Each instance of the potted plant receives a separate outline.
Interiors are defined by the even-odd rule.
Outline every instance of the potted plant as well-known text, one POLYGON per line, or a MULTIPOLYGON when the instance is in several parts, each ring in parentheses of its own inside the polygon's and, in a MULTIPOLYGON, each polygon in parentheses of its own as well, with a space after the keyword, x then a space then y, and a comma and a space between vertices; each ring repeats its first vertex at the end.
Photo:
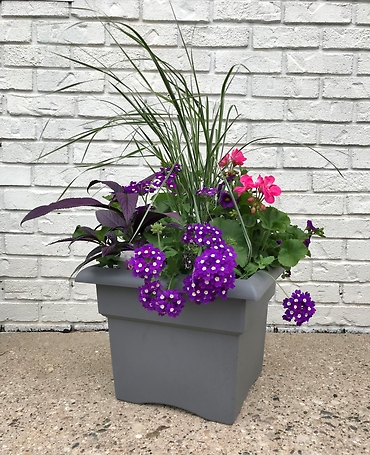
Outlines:
MULTIPOLYGON (((227 90, 235 74, 235 68, 231 68, 224 80, 217 103, 202 94, 191 54, 184 44, 190 67, 190 80, 158 56, 134 28, 125 24, 110 24, 143 49, 153 64, 164 88, 156 92, 144 73, 111 33, 112 37, 153 99, 149 99, 104 66, 95 67, 109 77, 113 87, 121 95, 126 107, 104 125, 74 137, 68 143, 94 138, 102 129, 129 125, 133 129, 130 142, 134 149, 120 157, 112 157, 111 164, 126 156, 141 155, 153 170, 145 180, 124 185, 111 181, 91 181, 88 190, 97 185, 104 186, 109 190, 102 200, 91 197, 67 198, 33 209, 22 222, 42 216, 54 210, 85 206, 96 208, 97 227, 78 226, 71 237, 59 240, 63 242, 92 242, 95 246, 77 270, 95 260, 99 265, 80 270, 75 280, 96 283, 99 311, 108 318, 116 395, 118 399, 141 403, 163 403, 183 408, 208 419, 231 424, 237 416, 249 389, 261 373, 266 325, 267 304, 275 290, 275 279, 280 275, 288 277, 296 263, 310 255, 309 246, 312 235, 323 236, 323 230, 314 226, 310 220, 302 229, 292 224, 288 215, 272 206, 281 191, 273 176, 252 176, 247 168, 246 143, 230 144, 226 137, 237 119, 236 106, 226 107, 227 90), (149 164, 154 157, 160 168, 149 164)), ((301 325, 315 313, 315 305, 308 293, 297 290, 283 301, 284 319, 301 325)))

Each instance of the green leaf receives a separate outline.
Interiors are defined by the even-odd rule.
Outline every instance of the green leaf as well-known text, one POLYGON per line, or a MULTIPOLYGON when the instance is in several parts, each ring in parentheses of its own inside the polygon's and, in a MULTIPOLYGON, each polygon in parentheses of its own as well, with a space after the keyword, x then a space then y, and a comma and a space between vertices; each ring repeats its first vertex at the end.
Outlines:
POLYGON ((222 231, 222 236, 224 240, 229 246, 233 247, 237 255, 236 261, 239 266, 243 267, 247 264, 248 260, 248 246, 245 240, 244 234, 242 228, 237 220, 232 220, 221 218, 216 218, 210 223, 222 231))
POLYGON ((262 226, 266 229, 271 231, 278 232, 283 232, 287 229, 290 224, 290 219, 288 215, 284 213, 273 207, 267 207, 266 210, 260 211, 259 214, 262 226))
POLYGON ((281 243, 280 247, 280 251, 278 255, 278 259, 280 263, 283 267, 287 267, 290 268, 295 266, 302 259, 307 255, 307 248, 300 240, 294 239, 285 240, 281 243))

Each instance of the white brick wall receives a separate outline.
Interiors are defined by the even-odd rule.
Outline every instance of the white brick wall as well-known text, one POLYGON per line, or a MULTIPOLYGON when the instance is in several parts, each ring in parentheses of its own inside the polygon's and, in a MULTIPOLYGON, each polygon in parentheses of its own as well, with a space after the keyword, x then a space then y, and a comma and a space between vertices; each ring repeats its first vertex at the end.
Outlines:
MULTIPOLYGON (((317 302, 318 310, 308 329, 326 329, 370 330, 370 53, 370 5, 368 1, 330 0, 324 1, 262 0, 171 0, 186 42, 193 47, 195 64, 200 76, 202 89, 207 93, 218 93, 223 78, 231 65, 242 63, 248 70, 241 68, 230 89, 230 103, 237 103, 240 115, 232 139, 246 134, 247 140, 274 135, 274 143, 267 141, 248 155, 252 173, 272 172, 285 192, 277 205, 292 214, 292 220, 303 227, 307 218, 325 227, 327 238, 312 242, 313 260, 301 263, 293 277, 299 286, 310 291, 317 302), (342 179, 324 159, 301 144, 313 146, 342 170, 342 179)), ((127 65, 98 19, 98 15, 130 22, 163 57, 185 71, 189 69, 181 49, 178 30, 167 0, 77 0, 66 2, 5 0, 0 3, 0 137, 0 203, 2 210, 0 220, 0 272, 2 279, 0 290, 0 330, 26 329, 31 327, 65 329, 91 324, 99 328, 104 320, 97 312, 94 287, 72 281, 68 278, 86 251, 83 246, 73 247, 70 252, 66 244, 48 245, 51 241, 70 234, 76 219, 94 224, 94 215, 88 210, 54 214, 20 227, 19 222, 31 207, 53 201, 77 174, 74 164, 79 162, 84 152, 83 144, 68 147, 37 161, 38 156, 57 147, 70 136, 84 131, 86 120, 96 122, 111 115, 106 101, 120 102, 100 73, 91 71, 63 57, 71 57, 93 63, 98 59, 125 77, 131 77, 127 65), (63 93, 54 93, 58 88, 78 82, 86 82, 63 93)), ((102 169, 78 179, 69 191, 69 195, 85 195, 84 185, 94 178, 116 178, 125 183, 146 173, 139 158, 125 160, 113 169, 102 169)), ((121 151, 125 133, 121 130, 101 133, 87 155, 86 162, 107 158, 121 151)), ((282 290, 291 291, 295 284, 284 280, 270 306, 269 324, 284 328, 280 303, 284 296, 282 290)), ((132 54, 140 58, 142 52, 114 33, 119 42, 132 54)), ((153 71, 151 62, 141 61, 142 68, 153 71)), ((151 71, 148 77, 157 80, 151 71)))

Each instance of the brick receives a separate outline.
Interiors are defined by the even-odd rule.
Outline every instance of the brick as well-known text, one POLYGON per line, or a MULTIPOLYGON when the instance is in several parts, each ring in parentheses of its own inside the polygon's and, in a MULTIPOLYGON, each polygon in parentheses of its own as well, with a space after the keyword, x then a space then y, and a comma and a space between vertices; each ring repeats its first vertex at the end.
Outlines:
POLYGON ((2 3, 2 14, 4 17, 9 16, 19 16, 21 11, 22 16, 38 17, 42 16, 61 17, 68 17, 69 13, 69 7, 67 2, 60 2, 56 1, 52 2, 38 1, 6 1, 2 3))
MULTIPOLYGON (((59 234, 63 238, 70 237, 74 231, 77 225, 91 226, 93 228, 98 225, 95 215, 95 208, 89 208, 82 212, 74 209, 70 209, 55 211, 38 219, 37 223, 38 225, 38 232, 45 234, 59 234)), ((101 200, 100 196, 95 198, 101 200)), ((94 244, 91 244, 91 249, 93 248, 94 244)))
POLYGON ((31 30, 32 22, 29 20, 15 19, 17 20, 5 20, 3 19, 0 23, 0 43, 11 43, 9 42, 17 43, 27 43, 31 42, 31 30))
POLYGON ((93 18, 100 17, 107 18, 132 19, 139 19, 139 0, 125 0, 122 4, 114 0, 74 0, 73 7, 71 11, 72 16, 80 18, 93 18))
POLYGON ((5 259, 0 259, 0 275, 15 278, 24 278, 37 277, 38 267, 38 260, 35 258, 25 258, 27 257, 19 258, 10 257, 5 259))
POLYGON ((173 0, 171 3, 160 0, 143 0, 143 20, 149 20, 160 21, 172 19, 173 21, 176 17, 176 21, 209 21, 210 17, 210 0, 204 0, 200 2, 197 0, 188 0, 185 2, 181 0, 173 0), (173 12, 171 6, 172 4, 173 12))
POLYGON ((69 253, 65 245, 57 244, 51 245, 51 242, 59 239, 56 237, 44 236, 33 234, 32 237, 32 242, 30 242, 30 234, 7 234, 5 237, 5 246, 4 250, 5 254, 16 255, 45 256, 68 256, 69 253))
POLYGON ((357 56, 358 60, 357 69, 357 74, 360 75, 370 75, 370 55, 366 53, 358 53, 357 56))
POLYGON ((0 68, 0 90, 11 90, 28 91, 32 90, 33 86, 33 75, 31 69, 14 69, 0 68))
POLYGON ((64 323, 58 324, 51 324, 35 322, 36 323, 22 321, 18 323, 5 323, 3 327, 5 332, 50 332, 50 331, 54 332, 58 332, 67 333, 71 332, 74 328, 71 324, 64 323))
MULTIPOLYGON (((272 175, 276 178, 275 183, 280 186, 284 194, 291 191, 297 192, 298 191, 307 191, 311 189, 311 180, 310 173, 306 170, 274 170, 272 175)), ((268 172, 264 172, 262 173, 268 175, 268 172)), ((304 228, 306 220, 302 225, 304 228)), ((256 177, 258 176, 254 174, 256 177)))
MULTIPOLYGON (((370 214, 370 195, 366 194, 361 194, 358 192, 354 194, 347 194, 347 213, 352 214, 364 215, 365 214, 370 214)), ((357 182, 354 182, 353 185, 357 191, 357 182)), ((358 188, 358 191, 361 191, 361 188, 358 188)), ((366 187, 366 183, 362 186, 366 187)))
POLYGON ((312 149, 307 147, 296 147, 284 147, 283 152, 283 162, 284 168, 312 168, 321 169, 326 168, 333 169, 333 165, 334 165, 341 169, 345 169, 349 167, 349 151, 347 150, 324 148, 325 149, 315 146, 312 149))
POLYGON ((241 65, 236 68, 238 73, 250 72, 254 74, 263 73, 280 73, 282 69, 282 51, 252 51, 245 49, 232 49, 222 50, 224 49, 216 50, 215 53, 215 68, 216 72, 220 72, 227 73, 233 65, 241 65))
POLYGON ((343 195, 334 196, 330 194, 324 195, 318 194, 312 195, 298 194, 296 195, 284 194, 279 200, 279 209, 290 214, 312 214, 319 215, 317 214, 328 215, 339 215, 343 213, 344 204, 345 200, 345 196, 343 195))
POLYGON ((69 50, 61 46, 41 46, 7 45, 4 49, 4 65, 10 67, 15 67, 19 66, 26 67, 64 67, 68 68, 70 65, 68 58, 70 53, 69 50))
POLYGON ((75 107, 75 101, 71 98, 67 98, 63 96, 53 95, 40 95, 42 96, 34 95, 9 95, 7 97, 7 110, 11 115, 34 116, 56 116, 71 117, 74 115, 75 107))
MULTIPOLYGON (((328 303, 333 304, 339 302, 339 285, 336 283, 328 283, 320 282, 319 284, 311 283, 306 283, 302 286, 302 290, 309 292, 314 300, 318 304, 324 304, 328 303)), ((279 286, 276 287, 276 293, 275 297, 277 301, 281 303, 286 296, 291 294, 297 287, 295 284, 289 281, 281 280, 279 282, 279 286)), ((293 282, 294 280, 294 270, 293 272, 293 282)), ((282 313, 278 316, 281 318, 282 313)), ((282 311, 281 305, 279 308, 282 311)), ((316 314, 314 318, 315 320, 316 314)))
POLYGON ((368 240, 369 239, 357 240, 348 239, 347 242, 346 254, 346 258, 349 260, 366 261, 370 261, 370 244, 368 240))
POLYGON ((325 77, 323 80, 323 98, 336 98, 355 99, 370 98, 370 77, 360 76, 358 77, 325 77))
POLYGON ((59 22, 39 21, 36 25, 37 43, 56 44, 79 44, 84 45, 87 43, 90 45, 104 44, 105 40, 105 32, 103 24, 85 21, 72 23, 66 22, 59 22))
POLYGON ((212 47, 223 46, 225 42, 231 47, 244 47, 249 45, 249 27, 242 25, 235 26, 225 25, 208 25, 206 26, 198 26, 194 28, 194 26, 182 26, 182 33, 185 43, 190 46, 197 47, 212 47))
POLYGON ((368 279, 370 271, 370 263, 365 263, 360 261, 352 262, 326 261, 322 261, 318 262, 314 260, 313 265, 312 279, 319 282, 321 281, 359 282, 363 283, 368 282, 368 279))
MULTIPOLYGON (((179 49, 172 49, 167 47, 165 48, 161 48, 155 49, 157 56, 168 62, 178 70, 185 71, 190 71, 192 65, 197 73, 200 72, 209 72, 211 68, 212 54, 210 50, 206 49, 192 49, 191 54, 192 61, 191 63, 183 48, 179 49)), ((143 70, 153 71, 155 68, 154 63, 149 59, 145 59, 141 62, 143 70)))
POLYGON ((257 144, 251 144, 246 150, 248 159, 247 164, 248 169, 275 169, 277 166, 279 151, 276 147, 270 146, 265 147, 257 144))
POLYGON ((317 1, 313 2, 289 1, 285 3, 285 8, 284 23, 315 23, 319 24, 332 23, 348 24, 351 23, 352 15, 351 3, 338 3, 317 1))
POLYGON ((40 306, 40 318, 41 322, 101 322, 106 319, 98 313, 96 303, 67 303, 43 302, 40 306))
MULTIPOLYGON (((84 134, 90 131, 94 128, 97 128, 102 125, 102 122, 86 122, 86 120, 78 119, 62 119, 52 118, 47 124, 43 134, 43 139, 60 140, 67 140, 77 135, 84 134)), ((108 136, 108 132, 106 129, 101 131, 95 136, 94 140, 107 140, 108 136)), ((89 141, 89 138, 85 139, 89 141)))
POLYGON ((287 52, 287 72, 292 73, 301 74, 299 73, 312 74, 351 74, 353 70, 353 54, 336 53, 302 52, 287 52))
MULTIPOLYGON (((100 143, 92 143, 86 152, 86 144, 79 143, 72 146, 73 160, 74 163, 82 163, 82 159, 85 164, 95 164, 104 160, 109 160, 116 157, 117 158, 130 152, 133 149, 130 149, 128 144, 124 144, 100 143)), ((136 157, 124 158, 120 158, 118 162, 120 166, 139 166, 140 159, 137 155, 136 157)), ((127 172, 127 168, 121 167, 119 172, 123 173, 127 172)))
POLYGON ((370 122, 370 101, 361 101, 357 103, 356 116, 357 123, 358 122, 370 122))
POLYGON ((303 77, 286 77, 264 76, 260 76, 253 76, 252 81, 252 95, 257 96, 273 98, 275 97, 290 98, 317 98, 319 95, 319 78, 303 77))
POLYGON ((84 95, 86 96, 80 96, 77 101, 77 113, 79 117, 97 118, 97 111, 100 119, 111 119, 117 115, 123 114, 124 110, 129 111, 133 108, 119 95, 103 96, 98 97, 94 96, 84 95))
POLYGON ((323 49, 368 49, 370 46, 370 30, 364 27, 360 27, 346 28, 340 27, 342 28, 328 28, 323 31, 323 38, 322 45, 323 49))
POLYGON ((333 124, 331 125, 322 125, 320 131, 320 144, 337 145, 366 145, 366 146, 370 145, 370 125, 352 125, 333 124))
MULTIPOLYGON (((146 43, 152 47, 165 47, 178 46, 179 30, 176 23, 168 23, 164 24, 156 23, 137 23, 135 26, 135 30, 145 39, 146 43)), ((109 38, 113 48, 114 44, 125 45, 124 49, 125 51, 134 52, 138 48, 127 49, 127 46, 136 46, 136 44, 131 37, 125 34, 126 28, 119 25, 110 27, 109 38)))
POLYGON ((370 285, 366 284, 355 284, 345 283, 343 287, 343 299, 344 303, 349 304, 353 304, 349 307, 345 308, 346 315, 352 313, 352 318, 354 318, 357 312, 361 311, 361 317, 356 318, 355 323, 356 327, 369 327, 370 323, 370 317, 369 319, 370 309, 368 306, 362 308, 356 306, 354 309, 353 305, 370 304, 370 285))
POLYGON ((4 283, 4 289, 5 299, 10 300, 40 300, 42 301, 51 299, 56 301, 61 300, 68 299, 70 293, 68 280, 47 280, 43 281, 33 280, 24 280, 19 279, 15 280, 9 280, 4 283))
MULTIPOLYGON (((132 66, 128 59, 117 46, 108 46, 110 47, 96 48, 81 47, 73 49, 74 68, 86 67, 88 65, 95 67, 96 68, 121 69, 127 69, 132 68, 132 66)), ((128 53, 130 57, 136 62, 138 62, 143 59, 143 53, 140 49, 130 49, 128 53)))
MULTIPOLYGON (((30 210, 39 205, 46 205, 56 200, 61 196, 61 189, 48 189, 32 188, 32 190, 23 188, 8 188, 4 190, 4 208, 8 210, 30 210)), ((68 195, 70 197, 77 196, 77 194, 69 192, 68 195)), ((81 193, 81 189, 77 192, 81 193)))
POLYGON ((236 104, 238 117, 241 120, 247 119, 248 120, 283 120, 284 116, 284 100, 254 99, 242 101, 238 99, 239 100, 231 100, 225 103, 225 108, 228 109, 231 105, 236 104))
POLYGON ((370 191, 370 171, 353 171, 343 172, 343 177, 338 174, 334 171, 333 172, 323 171, 324 172, 317 173, 313 175, 313 189, 319 191, 320 187, 325 189, 326 192, 343 192, 347 193, 350 191, 354 192, 370 191))
POLYGON ((288 27, 290 26, 281 27, 259 26, 260 25, 254 27, 253 32, 253 46, 255 49, 280 48, 318 48, 320 44, 320 32, 318 28, 314 27, 288 27))
POLYGON ((45 186, 65 188, 69 185, 73 188, 86 188, 90 181, 95 178, 99 178, 99 172, 82 173, 80 169, 72 168, 73 167, 67 168, 65 166, 49 165, 35 167, 33 174, 33 183, 38 186, 45 186))
POLYGON ((356 23, 360 25, 369 25, 370 23, 370 5, 366 2, 360 2, 360 3, 355 6, 357 6, 356 17, 356 23))
POLYGON ((31 170, 29 166, 7 165, 2 165, 0 168, 0 186, 29 186, 31 183, 31 170))
POLYGON ((370 323, 370 315, 369 308, 356 306, 350 307, 342 306, 320 306, 317 311, 311 323, 322 327, 328 326, 337 327, 369 327, 370 323))
POLYGON ((34 119, 23 119, 4 117, 0 117, 0 137, 3 139, 12 139, 10 140, 19 139, 36 139, 36 125, 34 119))
POLYGON ((324 228, 327 237, 335 239, 341 239, 345 238, 346 239, 350 238, 355 239, 369 239, 370 222, 369 217, 357 217, 355 224, 352 216, 348 216, 334 217, 327 216, 329 217, 323 217, 320 221, 320 226, 324 228))
POLYGON ((71 276, 76 267, 79 265, 79 261, 75 259, 71 258, 63 260, 55 258, 42 258, 41 263, 40 271, 41 277, 54 278, 65 278, 71 276))
MULTIPOLYGON (((7 211, 3 210, 0 219, 0 232, 3 233, 20 233, 18 232, 27 233, 25 232, 33 233, 34 231, 32 222, 27 224, 21 227, 21 222, 25 214, 25 213, 18 211, 7 211)), ((2 204, 3 207, 6 204, 2 204)))
POLYGON ((82 302, 89 301, 96 301, 97 298, 96 293, 96 286, 95 286, 91 284, 75 282, 73 284, 73 291, 72 298, 73 296, 73 301, 78 301, 82 302))
POLYGON ((13 303, 9 302, 2 302, 0 305, 0 321, 3 322, 9 321, 34 322, 38 321, 39 313, 38 303, 23 303, 17 301, 13 303))
POLYGON ((97 71, 83 71, 85 70, 77 71, 78 70, 70 71, 55 70, 49 69, 51 70, 37 70, 36 77, 37 90, 41 92, 52 92, 58 90, 62 90, 69 93, 74 92, 104 92, 104 77, 97 71))
MULTIPOLYGON (((336 240, 332 239, 314 237, 311 241, 310 248, 311 254, 314 259, 321 259, 340 260, 344 257, 345 251, 345 241, 340 239, 336 240)), ((320 226, 320 220, 317 221, 317 226, 320 226)))
POLYGON ((68 163, 68 150, 64 148, 42 158, 38 158, 42 155, 54 150, 62 145, 62 143, 42 142, 29 142, 25 141, 19 142, 9 141, 2 141, 2 161, 5 163, 30 163, 34 161, 41 163, 68 163))
MULTIPOLYGON (((260 123, 251 125, 251 139, 253 140, 261 138, 273 138, 274 142, 279 144, 290 143, 293 141, 297 143, 312 144, 316 144, 316 125, 307 123, 299 123, 287 122, 283 123, 267 122, 265 123, 260 123)), ((271 142, 271 140, 267 142, 271 142)))
POLYGON ((214 0, 213 14, 214 20, 227 21, 275 22, 280 21, 282 14, 282 7, 280 1, 265 1, 247 2, 239 0, 214 0))
POLYGON ((309 100, 287 100, 287 119, 293 121, 300 120, 309 121, 332 122, 351 122, 353 115, 353 102, 337 101, 309 100))
POLYGON ((367 149, 361 149, 363 148, 359 149, 353 149, 352 154, 352 167, 355 169, 370 169, 370 156, 367 149))

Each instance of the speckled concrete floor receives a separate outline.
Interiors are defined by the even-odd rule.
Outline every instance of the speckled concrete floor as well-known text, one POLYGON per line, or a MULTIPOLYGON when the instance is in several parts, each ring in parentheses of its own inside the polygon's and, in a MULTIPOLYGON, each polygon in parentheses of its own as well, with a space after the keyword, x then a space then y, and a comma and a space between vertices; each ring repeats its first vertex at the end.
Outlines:
POLYGON ((138 405, 117 401, 114 396, 108 337, 106 332, 76 332, 67 334, 57 333, 0 333, 0 455, 122 454, 147 455, 175 454, 238 455, 276 454, 301 455, 353 455, 370 454, 370 335, 342 334, 267 334, 264 368, 262 375, 252 388, 234 425, 230 426, 207 421, 181 410, 166 406, 150 405, 138 405))

